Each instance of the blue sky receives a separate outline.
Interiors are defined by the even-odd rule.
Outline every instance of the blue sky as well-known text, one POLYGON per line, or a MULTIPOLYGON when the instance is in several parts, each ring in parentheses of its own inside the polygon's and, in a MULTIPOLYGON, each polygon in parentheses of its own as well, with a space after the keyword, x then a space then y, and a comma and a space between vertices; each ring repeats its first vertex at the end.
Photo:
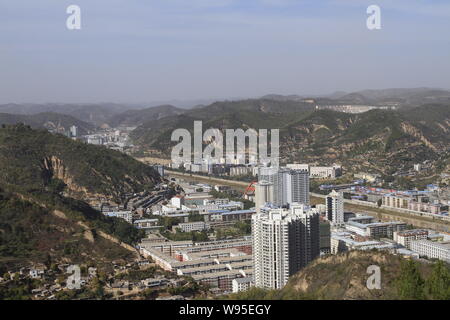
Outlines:
POLYGON ((339 90, 352 91, 369 88, 408 87, 424 86, 450 88, 450 1, 442 0, 180 0, 1 0, 0 8, 0 103, 18 102, 148 102, 160 100, 245 97, 255 97, 270 93, 291 94, 324 94, 339 90), (66 29, 66 8, 72 4, 80 5, 82 12, 82 31, 70 31, 66 29), (370 31, 366 28, 366 8, 372 4, 380 5, 382 12, 382 30, 370 31))

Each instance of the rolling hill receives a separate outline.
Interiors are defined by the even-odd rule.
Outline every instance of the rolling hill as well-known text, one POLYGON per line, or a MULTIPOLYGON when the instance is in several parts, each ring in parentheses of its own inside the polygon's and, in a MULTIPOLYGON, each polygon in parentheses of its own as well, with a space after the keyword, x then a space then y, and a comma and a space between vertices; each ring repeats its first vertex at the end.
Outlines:
POLYGON ((86 202, 102 200, 120 203, 127 194, 150 189, 162 179, 156 171, 126 155, 103 147, 89 145, 41 130, 35 130, 23 124, 0 127, 0 261, 6 264, 19 265, 34 262, 41 262, 49 257, 59 262, 86 260, 110 261, 117 258, 130 257, 130 250, 125 250, 119 243, 135 243, 142 235, 138 230, 123 220, 103 216, 86 202))
POLYGON ((205 107, 189 110, 183 114, 164 118, 160 120, 155 120, 147 122, 135 129, 131 134, 132 139, 139 145, 153 149, 168 150, 171 144, 170 141, 171 132, 177 128, 193 129, 193 120, 202 120, 204 131, 208 128, 217 128, 221 129, 232 128, 278 128, 295 119, 300 118, 307 112, 313 110, 313 106, 307 103, 292 101, 282 101, 263 99, 251 99, 249 100, 229 101, 217 102, 205 107))
POLYGON ((131 106, 111 103, 93 104, 64 104, 51 103, 47 104, 8 104, 0 105, 0 113, 4 113, 26 115, 33 115, 50 112, 72 116, 82 121, 92 124, 96 126, 100 126, 108 122, 109 119, 114 115, 122 112, 131 108, 131 106))
POLYGON ((101 147, 95 146, 72 140, 60 135, 54 135, 44 130, 34 130, 24 125, 16 125, 14 126, 5 126, 0 129, 0 170, 1 184, 23 188, 27 190, 41 190, 49 187, 54 179, 62 181, 67 187, 66 192, 69 196, 79 199, 83 199, 100 196, 110 200, 120 202, 124 194, 141 191, 145 188, 150 188, 160 180, 158 173, 149 167, 120 152, 101 147))
POLYGON ((450 107, 442 105, 428 105, 402 112, 378 110, 374 110, 360 114, 347 114, 324 110, 317 111, 303 119, 282 129, 281 145, 284 152, 283 159, 287 162, 299 159, 312 163, 342 163, 348 171, 371 170, 383 174, 391 174, 399 170, 405 170, 411 168, 413 164, 428 160, 436 162, 448 156, 450 148, 450 141, 448 133, 450 116, 449 112, 450 107))
POLYGON ((441 89, 429 88, 390 88, 392 89, 370 90, 364 90, 346 94, 338 97, 336 100, 339 104, 357 104, 378 105, 382 105, 388 103, 393 103, 397 104, 401 107, 410 108, 416 107, 424 104, 441 103, 450 104, 450 91, 441 89))
POLYGON ((30 126, 37 129, 44 128, 50 130, 57 130, 68 131, 70 127, 74 125, 78 127, 78 132, 81 136, 91 132, 96 128, 93 124, 82 121, 72 116, 68 115, 60 114, 52 112, 45 112, 32 115, 10 114, 4 113, 0 113, 0 125, 5 124, 11 125, 12 124, 22 123, 30 126))
POLYGON ((135 110, 128 110, 118 114, 113 115, 108 121, 109 127, 128 126, 132 127, 141 125, 146 122, 151 121, 157 121, 163 118, 171 116, 179 115, 187 111, 170 105, 162 105, 160 106, 152 107, 143 109, 135 110))
POLYGON ((450 299, 450 266, 442 262, 428 263, 405 259, 401 256, 391 254, 387 252, 370 250, 372 251, 354 251, 326 256, 316 260, 290 278, 286 286, 280 290, 266 290, 253 288, 246 292, 231 295, 225 298, 231 299, 250 300, 330 300, 390 300, 405 299, 409 300, 438 299, 446 300, 450 299), (381 283, 381 288, 369 290, 366 285, 369 275, 366 269, 372 265, 380 267, 381 283))
POLYGON ((416 163, 427 160, 437 163, 448 156, 450 149, 449 129, 450 125, 450 106, 442 104, 429 104, 418 107, 396 110, 373 110, 358 114, 351 114, 327 110, 316 110, 311 104, 295 101, 254 99, 229 102, 218 102, 203 108, 191 110, 181 115, 167 117, 160 120, 147 122, 135 129, 131 134, 132 139, 145 150, 152 150, 168 156, 174 143, 170 142, 171 133, 178 128, 185 128, 192 131, 194 120, 203 120, 203 130, 210 128, 228 129, 245 128, 276 128, 280 128, 281 163, 298 162, 325 164, 341 163, 347 171, 371 170, 383 174, 389 174, 410 168, 416 163))

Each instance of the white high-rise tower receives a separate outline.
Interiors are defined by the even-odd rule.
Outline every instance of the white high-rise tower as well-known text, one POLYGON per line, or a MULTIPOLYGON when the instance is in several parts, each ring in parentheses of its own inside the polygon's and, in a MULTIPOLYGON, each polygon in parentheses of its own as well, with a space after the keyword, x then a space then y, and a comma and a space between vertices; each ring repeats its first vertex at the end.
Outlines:
POLYGON ((261 212, 260 211, 260 208, 264 206, 265 203, 272 203, 273 201, 273 184, 267 181, 262 181, 258 182, 255 186, 255 205, 257 213, 261 212))
POLYGON ((255 214, 252 218, 253 257, 255 286, 262 288, 273 289, 278 289, 283 287, 287 282, 289 277, 299 271, 320 254, 319 235, 319 215, 318 211, 302 204, 294 203, 287 209, 275 209, 268 212, 255 214))
POLYGON ((326 218, 335 226, 344 224, 344 202, 343 193, 333 190, 326 198, 326 218))

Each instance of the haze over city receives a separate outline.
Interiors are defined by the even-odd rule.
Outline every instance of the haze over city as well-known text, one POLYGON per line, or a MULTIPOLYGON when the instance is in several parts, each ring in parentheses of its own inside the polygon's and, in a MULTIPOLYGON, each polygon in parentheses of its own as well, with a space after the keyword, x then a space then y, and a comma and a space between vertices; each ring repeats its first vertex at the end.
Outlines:
POLYGON ((124 1, 114 0, 28 1, 18 0, 0 3, 0 58, 1 63, 0 86, 0 103, 93 102, 139 103, 156 101, 258 97, 269 93, 310 95, 327 94, 337 91, 351 91, 397 87, 434 87, 448 89, 450 81, 449 39, 445 36, 450 27, 450 4, 444 0, 422 1, 376 1, 381 8, 382 30, 368 30, 366 26, 367 8, 373 1, 316 0, 198 0, 184 1, 180 0, 124 1), (69 31, 66 27, 66 9, 71 3, 81 7, 82 30, 69 31))

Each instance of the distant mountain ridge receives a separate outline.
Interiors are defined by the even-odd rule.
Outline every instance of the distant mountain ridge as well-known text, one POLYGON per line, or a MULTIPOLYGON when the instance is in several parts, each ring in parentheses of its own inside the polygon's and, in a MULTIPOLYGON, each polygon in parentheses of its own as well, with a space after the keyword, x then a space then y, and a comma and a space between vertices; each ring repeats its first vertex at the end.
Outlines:
POLYGON ((348 93, 344 92, 338 92, 328 95, 313 95, 309 96, 289 95, 286 96, 273 94, 264 96, 265 99, 272 99, 280 101, 297 101, 309 98, 315 100, 317 105, 328 104, 347 104, 370 105, 379 105, 388 104, 406 108, 417 107, 424 104, 431 104, 435 103, 450 104, 450 90, 423 87, 421 88, 407 88, 371 89, 352 92, 348 93))
POLYGON ((51 130, 62 129, 68 131, 71 126, 75 125, 78 129, 78 134, 85 135, 93 131, 96 128, 93 124, 85 122, 74 117, 69 115, 60 114, 52 112, 37 113, 39 114, 30 115, 14 114, 0 113, 0 125, 5 124, 11 125, 14 124, 21 123, 29 125, 33 128, 43 128, 51 130))
POLYGON ((170 140, 171 133, 178 128, 193 129, 194 120, 203 120, 203 130, 210 128, 228 129, 251 128, 280 129, 280 149, 282 162, 295 162, 300 161, 325 164, 341 163, 353 170, 373 170, 380 173, 390 174, 393 169, 400 170, 410 167, 415 163, 429 160, 437 164, 445 160, 450 149, 449 129, 450 125, 450 105, 430 104, 414 108, 400 109, 396 111, 384 110, 375 110, 358 114, 343 113, 330 110, 316 110, 315 105, 301 101, 260 99, 252 99, 239 101, 218 102, 206 107, 191 110, 181 115, 170 116, 157 121, 149 121, 135 129, 130 135, 136 144, 147 150, 153 150, 162 155, 169 155, 173 144, 170 140))
POLYGON ((186 109, 182 109, 175 107, 171 105, 162 105, 160 106, 153 107, 137 110, 128 110, 118 114, 113 115, 108 121, 108 125, 112 127, 125 126, 137 126, 149 121, 157 121, 161 119, 166 117, 178 115, 186 112, 186 109))
MULTIPOLYGON (((188 110, 175 107, 171 105, 160 105, 152 107, 147 107, 139 106, 138 109, 135 105, 113 104, 5 104, 0 106, 0 113, 12 115, 17 115, 17 119, 21 119, 27 123, 35 127, 39 126, 33 120, 34 116, 39 115, 42 123, 45 115, 49 115, 56 114, 70 116, 90 125, 93 127, 99 127, 105 125, 114 127, 119 126, 137 126, 147 121, 160 119, 164 117, 183 113, 188 110)), ((4 123, 13 124, 13 117, 9 116, 4 116, 4 123)), ((82 126, 87 128, 87 125, 82 126)), ((52 121, 52 119, 47 120, 52 121)))

